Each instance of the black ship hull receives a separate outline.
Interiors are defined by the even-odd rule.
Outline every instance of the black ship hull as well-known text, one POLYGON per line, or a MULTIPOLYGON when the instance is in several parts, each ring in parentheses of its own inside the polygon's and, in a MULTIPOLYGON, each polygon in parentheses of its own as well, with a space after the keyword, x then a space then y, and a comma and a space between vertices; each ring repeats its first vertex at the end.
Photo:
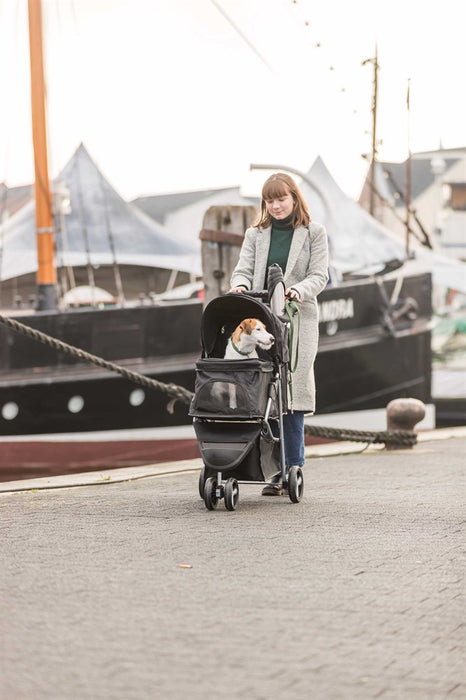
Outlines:
MULTIPOLYGON (((319 297, 321 318, 319 351, 316 362, 317 410, 318 414, 385 407, 391 399, 410 396, 429 403, 431 396, 430 308, 430 274, 406 277, 403 288, 404 295, 416 300, 416 317, 387 318, 387 309, 377 283, 369 278, 326 289, 319 297)), ((0 327, 2 369, 0 373, 0 435, 15 435, 163 427, 189 424, 188 407, 179 401, 168 409, 170 398, 157 389, 141 388, 119 375, 85 363, 5 327, 0 327)), ((196 300, 133 308, 94 310, 64 313, 41 313, 17 316, 19 321, 70 344, 164 383, 173 383, 192 390, 194 382, 194 364, 200 353, 199 331, 203 304, 196 300)), ((390 296, 395 282, 385 280, 385 292, 390 296)))

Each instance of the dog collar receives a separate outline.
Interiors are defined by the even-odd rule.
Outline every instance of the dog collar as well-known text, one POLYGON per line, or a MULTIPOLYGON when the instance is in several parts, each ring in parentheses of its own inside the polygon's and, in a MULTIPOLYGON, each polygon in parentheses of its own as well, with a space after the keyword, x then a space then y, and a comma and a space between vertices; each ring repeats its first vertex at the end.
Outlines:
POLYGON ((230 341, 234 350, 238 353, 243 356, 249 356, 250 353, 248 352, 241 351, 236 345, 233 341, 232 338, 230 341))

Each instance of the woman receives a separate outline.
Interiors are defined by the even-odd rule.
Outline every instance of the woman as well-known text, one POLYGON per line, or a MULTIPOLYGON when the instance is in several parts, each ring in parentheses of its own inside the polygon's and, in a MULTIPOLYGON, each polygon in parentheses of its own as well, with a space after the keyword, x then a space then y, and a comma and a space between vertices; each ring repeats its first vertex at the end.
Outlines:
MULTIPOLYGON (((246 231, 238 262, 231 279, 231 291, 238 292, 267 288, 266 274, 269 266, 275 263, 279 264, 283 272, 287 298, 300 303, 300 331, 298 347, 298 362, 292 381, 292 406, 287 407, 290 412, 284 415, 284 442, 287 467, 304 465, 304 414, 315 412, 315 400, 314 362, 318 344, 318 310, 316 297, 326 286, 328 279, 328 252, 326 231, 322 225, 312 222, 308 209, 302 194, 293 179, 286 174, 276 173, 269 177, 263 186, 260 213, 254 225, 246 231)), ((277 477, 276 482, 263 488, 263 495, 282 495, 281 477, 277 477)))

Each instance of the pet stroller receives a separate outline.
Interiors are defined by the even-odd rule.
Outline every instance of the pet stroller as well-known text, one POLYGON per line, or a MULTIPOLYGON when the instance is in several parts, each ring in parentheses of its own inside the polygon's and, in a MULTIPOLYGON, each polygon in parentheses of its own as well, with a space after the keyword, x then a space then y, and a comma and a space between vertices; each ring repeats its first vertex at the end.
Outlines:
POLYGON ((214 509, 223 497, 226 510, 235 510, 238 502, 240 483, 270 483, 271 478, 280 476, 292 502, 296 503, 301 500, 304 486, 301 467, 286 468, 283 434, 283 416, 287 411, 287 402, 289 359, 288 336, 290 318, 285 313, 284 285, 281 269, 269 268, 269 292, 230 293, 212 300, 204 310, 201 322, 202 357, 196 364, 195 390, 189 412, 192 417, 199 447, 204 464, 199 479, 199 493, 209 511, 214 509), (262 321, 276 340, 269 351, 257 349, 259 359, 223 359, 228 339, 244 318, 256 318, 262 321), (270 420, 275 421, 275 430, 271 425, 270 420), (278 309, 282 313, 276 313, 271 309, 278 309))

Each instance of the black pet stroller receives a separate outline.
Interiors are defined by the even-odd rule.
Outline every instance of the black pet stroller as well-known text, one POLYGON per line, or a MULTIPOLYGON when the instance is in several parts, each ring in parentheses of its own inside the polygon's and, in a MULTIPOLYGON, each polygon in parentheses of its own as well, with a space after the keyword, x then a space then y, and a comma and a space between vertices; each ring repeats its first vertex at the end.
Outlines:
POLYGON ((275 265, 268 269, 269 290, 264 292, 230 293, 212 300, 204 310, 201 323, 202 357, 196 364, 195 390, 189 413, 192 417, 200 451, 204 463, 199 480, 199 493, 209 511, 214 509, 223 497, 226 510, 235 510, 239 497, 239 483, 269 483, 273 477, 281 477, 290 499, 294 503, 301 501, 304 485, 301 467, 286 468, 283 434, 283 416, 287 411, 289 352, 288 343, 290 316, 285 314, 284 284, 281 269, 275 265), (244 318, 259 318, 276 340, 268 352, 258 349, 259 359, 223 359, 228 339, 244 318), (276 428, 272 429, 270 420, 275 420, 276 428))

